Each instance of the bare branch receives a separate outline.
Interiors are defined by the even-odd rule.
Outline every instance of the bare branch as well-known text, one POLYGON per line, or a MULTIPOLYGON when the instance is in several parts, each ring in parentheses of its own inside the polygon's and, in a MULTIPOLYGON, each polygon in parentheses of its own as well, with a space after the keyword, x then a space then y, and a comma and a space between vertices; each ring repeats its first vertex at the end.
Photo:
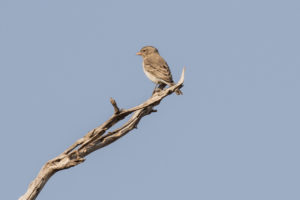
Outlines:
POLYGON ((128 133, 130 131, 137 127, 138 124, 143 117, 157 111, 153 107, 159 104, 162 99, 171 94, 177 89, 183 88, 184 76, 185 68, 184 68, 180 79, 178 83, 164 90, 156 92, 145 102, 135 107, 125 110, 120 110, 117 105, 116 101, 112 98, 109 100, 114 108, 114 113, 108 120, 98 127, 88 132, 84 137, 79 139, 62 153, 58 156, 47 162, 42 168, 36 177, 29 186, 25 194, 18 199, 20 200, 35 200, 39 193, 43 188, 47 181, 58 171, 70 168, 75 166, 85 161, 84 157, 93 152, 112 143, 128 133), (109 132, 106 131, 126 117, 132 113, 133 114, 128 121, 124 123, 121 127, 109 132))

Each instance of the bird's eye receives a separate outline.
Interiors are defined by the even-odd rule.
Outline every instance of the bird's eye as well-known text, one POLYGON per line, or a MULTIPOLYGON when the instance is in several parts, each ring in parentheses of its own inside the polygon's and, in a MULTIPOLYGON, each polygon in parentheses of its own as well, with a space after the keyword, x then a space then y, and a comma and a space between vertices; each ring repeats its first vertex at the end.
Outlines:
POLYGON ((144 50, 143 48, 142 52, 146 52, 145 48, 144 50))

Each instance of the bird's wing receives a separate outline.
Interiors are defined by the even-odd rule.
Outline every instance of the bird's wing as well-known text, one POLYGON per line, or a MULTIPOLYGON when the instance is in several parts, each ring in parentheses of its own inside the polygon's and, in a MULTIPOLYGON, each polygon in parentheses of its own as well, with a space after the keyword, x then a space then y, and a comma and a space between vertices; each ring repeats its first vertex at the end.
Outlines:
POLYGON ((160 56, 158 56, 152 57, 154 56, 146 58, 145 57, 144 63, 144 67, 146 71, 154 76, 159 79, 160 79, 166 83, 170 83, 169 84, 173 83, 173 81, 171 73, 168 65, 166 61, 160 56))

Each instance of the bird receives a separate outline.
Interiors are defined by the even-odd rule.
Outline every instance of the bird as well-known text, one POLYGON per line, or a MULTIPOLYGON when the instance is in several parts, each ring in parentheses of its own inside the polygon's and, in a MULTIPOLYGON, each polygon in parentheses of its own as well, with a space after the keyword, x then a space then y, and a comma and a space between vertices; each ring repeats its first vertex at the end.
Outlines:
MULTIPOLYGON (((152 82, 156 83, 154 93, 158 85, 158 89, 163 89, 166 85, 171 86, 175 85, 172 76, 170 69, 167 63, 164 59, 164 58, 160 56, 158 49, 152 46, 145 46, 138 52, 135 54, 142 56, 143 60, 143 69, 145 74, 152 82)), ((176 88, 175 92, 178 96, 183 94, 181 90, 176 88)))

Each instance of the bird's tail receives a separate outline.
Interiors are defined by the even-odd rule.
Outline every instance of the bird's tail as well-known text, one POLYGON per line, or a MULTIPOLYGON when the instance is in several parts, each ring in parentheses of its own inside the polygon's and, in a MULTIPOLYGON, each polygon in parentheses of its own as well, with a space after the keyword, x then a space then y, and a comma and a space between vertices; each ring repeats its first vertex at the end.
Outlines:
POLYGON ((177 95, 183 95, 182 91, 180 89, 176 89, 175 92, 177 95))

